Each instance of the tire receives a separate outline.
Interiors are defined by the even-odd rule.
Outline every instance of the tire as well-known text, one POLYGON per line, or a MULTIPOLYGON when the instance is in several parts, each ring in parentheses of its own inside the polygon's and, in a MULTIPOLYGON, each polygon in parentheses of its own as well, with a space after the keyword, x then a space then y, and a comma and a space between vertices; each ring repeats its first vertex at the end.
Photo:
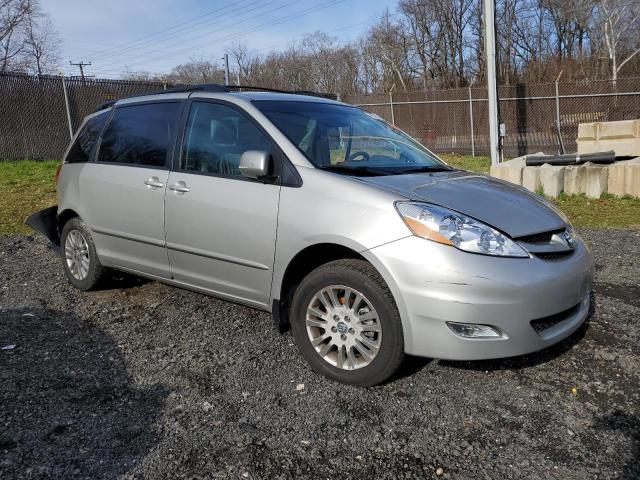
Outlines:
POLYGON ((341 382, 363 387, 376 385, 388 379, 401 364, 404 356, 403 332, 399 313, 391 292, 378 272, 366 261, 354 259, 343 259, 324 264, 307 275, 298 286, 292 299, 291 324, 296 343, 302 355, 316 372, 341 382))
POLYGON ((66 222, 62 229, 61 235, 60 252, 65 273, 70 283, 75 287, 83 291, 87 291, 96 287, 99 283, 104 274, 105 269, 100 262, 96 252, 95 245, 90 231, 86 224, 79 218, 75 217, 66 222))

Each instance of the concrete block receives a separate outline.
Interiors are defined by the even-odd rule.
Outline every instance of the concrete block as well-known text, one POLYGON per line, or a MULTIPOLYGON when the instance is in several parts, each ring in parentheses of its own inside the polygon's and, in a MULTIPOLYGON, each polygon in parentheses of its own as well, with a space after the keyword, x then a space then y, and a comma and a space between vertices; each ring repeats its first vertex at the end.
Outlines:
POLYGON ((608 122, 597 122, 585 124, 580 124, 578 128, 577 149, 579 154, 591 153, 614 150, 617 156, 640 156, 640 119, 608 122))
POLYGON ((625 170, 625 194, 638 198, 640 198, 640 162, 638 158, 636 162, 630 161, 625 170))
POLYGON ((608 167, 605 165, 596 165, 589 162, 580 167, 584 170, 584 192, 588 198, 600 198, 602 194, 607 191, 608 171, 608 167))
POLYGON ((554 197, 554 198, 558 196, 563 192, 564 182, 564 173, 565 167, 561 166, 554 166, 547 164, 545 164, 539 167, 540 180, 545 196, 554 197))
POLYGON ((623 161, 621 162, 616 162, 610 165, 609 165, 607 192, 610 194, 617 196, 621 196, 625 195, 625 178, 627 162, 623 161))
POLYGON ((564 176, 564 185, 563 191, 567 194, 577 194, 585 192, 585 168, 582 166, 569 166, 565 167, 564 176))
POLYGON ((638 185, 640 173, 638 173, 640 169, 640 158, 636 158, 631 160, 615 162, 614 164, 609 165, 608 172, 607 192, 611 194, 618 196, 630 195, 640 197, 640 190, 638 190, 638 185))
POLYGON ((523 156, 490 167, 490 175, 494 177, 514 183, 518 185, 522 185, 522 171, 525 166, 525 157, 523 156))
POLYGON ((522 186, 533 192, 537 193, 539 190, 541 185, 540 180, 540 176, 539 167, 533 166, 524 166, 522 174, 522 186))

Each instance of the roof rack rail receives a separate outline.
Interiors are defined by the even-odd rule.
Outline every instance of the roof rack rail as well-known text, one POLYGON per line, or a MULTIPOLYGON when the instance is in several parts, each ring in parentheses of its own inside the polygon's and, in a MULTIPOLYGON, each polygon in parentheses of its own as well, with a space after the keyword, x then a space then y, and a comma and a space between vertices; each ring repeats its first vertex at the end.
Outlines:
MULTIPOLYGON (((142 93, 127 97, 122 97, 122 99, 143 96, 160 95, 164 94, 188 92, 204 92, 227 93, 239 91, 260 91, 278 93, 283 93, 321 97, 329 99, 336 99, 336 95, 326 94, 311 91, 297 90, 291 91, 248 85, 225 85, 213 83, 202 83, 171 88, 147 92, 142 93)), ((119 99, 107 101, 99 104, 95 112, 112 107, 119 99)))

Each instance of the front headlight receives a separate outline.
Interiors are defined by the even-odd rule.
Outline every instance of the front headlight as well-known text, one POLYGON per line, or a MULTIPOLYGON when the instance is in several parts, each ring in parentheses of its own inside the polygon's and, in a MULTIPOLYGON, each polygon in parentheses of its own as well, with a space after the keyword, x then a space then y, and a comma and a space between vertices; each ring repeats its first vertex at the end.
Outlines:
POLYGON ((424 203, 414 202, 399 202, 395 204, 399 213, 409 228, 416 236, 444 244, 453 246, 464 251, 488 255, 511 257, 530 257, 523 248, 498 231, 474 219, 442 207, 424 203))

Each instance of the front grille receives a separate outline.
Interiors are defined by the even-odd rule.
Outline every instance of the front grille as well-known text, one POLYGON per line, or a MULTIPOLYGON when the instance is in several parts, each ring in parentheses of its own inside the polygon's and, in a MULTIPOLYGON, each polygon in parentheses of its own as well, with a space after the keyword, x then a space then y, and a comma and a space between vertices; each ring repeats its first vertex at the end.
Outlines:
POLYGON ((557 260, 565 258, 572 255, 574 251, 572 249, 567 251, 553 252, 538 252, 534 253, 535 256, 543 260, 557 260))
POLYGON ((580 302, 572 307, 566 310, 559 313, 538 319, 532 320, 530 323, 533 329, 539 334, 569 318, 577 312, 580 306, 580 302))
POLYGON ((556 230, 544 232, 518 237, 514 240, 521 242, 530 243, 549 243, 553 235, 563 231, 563 229, 559 229, 561 230, 556 230))

